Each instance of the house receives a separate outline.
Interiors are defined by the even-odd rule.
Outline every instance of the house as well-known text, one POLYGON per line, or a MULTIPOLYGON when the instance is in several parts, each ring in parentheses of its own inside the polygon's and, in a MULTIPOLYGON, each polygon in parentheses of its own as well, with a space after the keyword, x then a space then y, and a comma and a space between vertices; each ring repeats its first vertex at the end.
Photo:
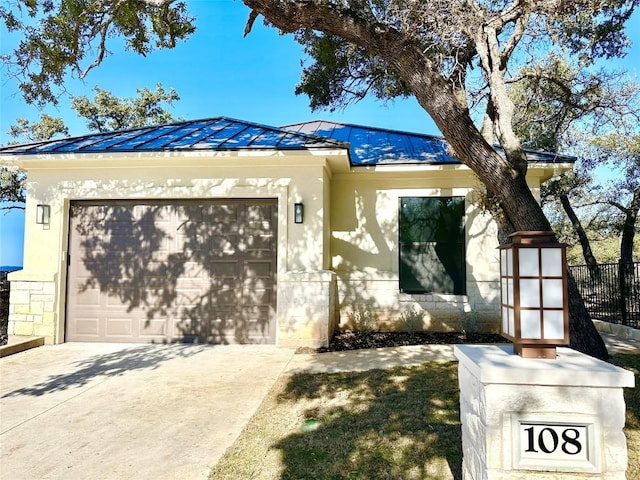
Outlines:
MULTIPOLYGON (((301 346, 324 346, 339 324, 388 329, 458 330, 462 327, 498 331, 499 275, 495 222, 477 206, 484 189, 471 170, 447 154, 446 142, 439 137, 322 121, 315 121, 277 128, 220 117, 0 148, 1 163, 16 165, 28 172, 24 269, 11 274, 9 334, 45 336, 48 344, 68 341, 266 343, 301 346)), ((571 167, 573 158, 529 151, 528 183, 535 193, 543 181, 571 167)))

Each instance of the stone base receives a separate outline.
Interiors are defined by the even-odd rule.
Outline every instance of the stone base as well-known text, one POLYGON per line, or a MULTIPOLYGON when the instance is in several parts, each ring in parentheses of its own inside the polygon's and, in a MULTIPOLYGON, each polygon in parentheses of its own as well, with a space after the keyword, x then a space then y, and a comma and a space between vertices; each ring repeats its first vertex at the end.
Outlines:
POLYGON ((622 388, 634 386, 634 376, 631 372, 593 358, 567 348, 558 348, 556 360, 522 358, 514 354, 512 346, 461 345, 455 347, 455 354, 459 361, 460 403, 463 451, 463 476, 464 480, 562 479, 579 477, 589 479, 624 479, 627 466, 627 447, 623 430, 625 419, 625 407, 622 388))

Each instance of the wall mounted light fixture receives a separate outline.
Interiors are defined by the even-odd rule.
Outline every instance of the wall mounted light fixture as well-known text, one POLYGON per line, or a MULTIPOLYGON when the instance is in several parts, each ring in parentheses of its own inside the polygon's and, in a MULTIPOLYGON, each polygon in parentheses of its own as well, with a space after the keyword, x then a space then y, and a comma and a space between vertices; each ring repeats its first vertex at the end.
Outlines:
POLYGON ((294 223, 299 224, 303 223, 304 215, 304 208, 303 203, 295 203, 294 206, 294 223))
POLYGON ((36 211, 36 224, 40 224, 47 225, 50 223, 50 205, 38 204, 36 211))

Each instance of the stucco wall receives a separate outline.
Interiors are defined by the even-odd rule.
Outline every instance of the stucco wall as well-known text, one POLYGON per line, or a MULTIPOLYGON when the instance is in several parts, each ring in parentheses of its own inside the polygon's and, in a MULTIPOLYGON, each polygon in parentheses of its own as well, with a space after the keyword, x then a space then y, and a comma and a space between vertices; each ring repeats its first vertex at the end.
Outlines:
MULTIPOLYGON (((331 194, 332 200, 331 217, 332 235, 331 244, 332 266, 339 278, 340 326, 351 327, 363 317, 374 318, 377 328, 393 330, 406 328, 422 318, 422 328, 437 331, 461 330, 498 331, 499 289, 499 257, 497 253, 497 225, 488 213, 483 213, 478 207, 478 198, 482 190, 479 180, 464 166, 442 166, 426 171, 408 167, 404 169, 353 172, 348 175, 336 175, 332 182, 331 194), (398 248, 399 198, 407 196, 427 197, 462 196, 465 200, 466 295, 420 294, 401 293, 399 286, 399 255, 398 248)), ((537 187, 538 183, 534 177, 531 182, 532 187, 537 187)))
MULTIPOLYGON (((15 332, 44 335, 48 343, 58 343, 64 340, 65 297, 69 212, 71 201, 90 199, 164 199, 231 198, 276 198, 278 202, 277 299, 278 319, 289 329, 299 323, 314 323, 313 328, 306 328, 316 337, 307 339, 310 345, 326 344, 329 326, 335 317, 326 306, 318 306, 319 312, 311 312, 308 319, 301 319, 297 313, 289 320, 286 313, 295 311, 287 305, 290 299, 304 297, 305 281, 296 285, 283 280, 289 272, 322 272, 328 264, 328 202, 326 193, 328 186, 326 158, 305 156, 299 159, 290 155, 285 158, 268 159, 250 158, 211 159, 200 157, 192 160, 176 158, 147 161, 133 158, 83 159, 79 165, 77 158, 59 159, 48 168, 32 167, 28 173, 24 261, 23 270, 13 273, 9 280, 24 293, 31 290, 38 291, 44 281, 52 298, 45 323, 41 322, 41 302, 24 302, 16 297, 11 307, 9 320, 15 332), (37 203, 51 205, 51 219, 48 225, 35 224, 37 203), (305 216, 303 225, 293 223, 293 206, 295 202, 304 202, 305 216), (30 328, 27 319, 39 323, 30 328)), ((331 281, 322 277, 322 289, 332 293, 331 281)), ((279 336, 287 337, 287 332, 279 332, 279 336)), ((328 295, 324 303, 331 303, 328 295)))
MULTIPOLYGON (((44 334, 50 344, 64 341, 69 209, 73 200, 239 198, 276 198, 278 203, 277 300, 278 343, 315 346, 326 344, 339 318, 343 327, 363 313, 376 320, 376 328, 397 329, 401 320, 420 318, 422 328, 434 330, 498 330, 498 265, 496 226, 488 214, 481 214, 476 206, 481 184, 467 168, 460 165, 421 167, 399 166, 349 169, 346 151, 323 154, 272 152, 267 153, 181 154, 129 157, 123 154, 98 157, 57 155, 54 159, 44 156, 28 160, 28 196, 26 211, 24 269, 9 276, 22 293, 11 302, 10 329, 44 334), (404 294, 399 291, 398 266, 398 199, 404 196, 464 196, 465 202, 466 259, 467 295, 404 294), (51 221, 49 225, 36 225, 36 204, 51 204, 51 221), (293 205, 296 201, 304 203, 304 224, 293 223, 293 205), (47 289, 46 312, 41 309, 43 285, 47 289)), ((534 172, 528 180, 536 192, 541 177, 534 172)))

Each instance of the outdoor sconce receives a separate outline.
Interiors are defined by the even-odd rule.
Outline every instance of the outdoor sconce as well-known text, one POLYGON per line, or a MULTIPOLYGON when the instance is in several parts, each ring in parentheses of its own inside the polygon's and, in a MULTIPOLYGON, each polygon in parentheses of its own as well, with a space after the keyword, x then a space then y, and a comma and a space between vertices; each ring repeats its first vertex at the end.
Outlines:
POLYGON ((294 223, 299 224, 303 223, 304 213, 304 208, 303 203, 295 203, 294 206, 294 223))
POLYGON ((566 252, 566 245, 554 242, 554 232, 521 231, 511 234, 512 244, 500 245, 501 281, 501 299, 502 335, 513 342, 515 352, 523 358, 539 358, 556 359, 556 346, 569 344, 569 337, 566 252))
POLYGON ((48 225, 50 222, 50 205, 46 205, 38 204, 36 211, 36 224, 48 225))

